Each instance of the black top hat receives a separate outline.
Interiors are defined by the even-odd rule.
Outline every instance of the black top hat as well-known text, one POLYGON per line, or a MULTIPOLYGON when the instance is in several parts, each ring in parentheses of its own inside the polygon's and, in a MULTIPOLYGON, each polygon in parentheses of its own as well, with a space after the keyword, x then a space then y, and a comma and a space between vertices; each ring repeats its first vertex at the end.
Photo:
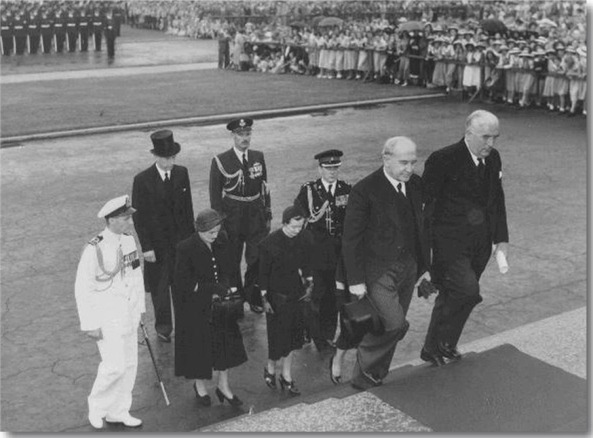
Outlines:
POLYGON ((241 130, 249 128, 253 125, 253 119, 249 118, 241 118, 239 119, 235 119, 231 121, 227 124, 227 130, 231 131, 232 132, 237 130, 241 130))
POLYGON ((154 147, 151 151, 154 155, 161 157, 170 157, 175 155, 179 153, 180 149, 180 145, 174 141, 173 137, 173 133, 169 130, 161 130, 155 132, 150 136, 154 147))
POLYGON ((333 167, 341 165, 341 161, 340 157, 343 156, 343 152, 335 149, 331 149, 317 154, 314 157, 314 159, 318 160, 321 167, 333 167))

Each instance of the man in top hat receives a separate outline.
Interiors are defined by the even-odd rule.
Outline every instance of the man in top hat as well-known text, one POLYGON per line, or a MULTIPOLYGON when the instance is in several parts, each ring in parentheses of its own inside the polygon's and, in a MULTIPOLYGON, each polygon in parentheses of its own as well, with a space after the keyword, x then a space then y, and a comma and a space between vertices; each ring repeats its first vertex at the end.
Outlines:
POLYGON ((315 155, 314 159, 318 160, 318 170, 320 177, 316 180, 305 183, 300 190, 295 200, 307 214, 307 221, 306 228, 311 232, 313 239, 313 245, 310 262, 313 273, 313 287, 311 299, 311 317, 309 323, 309 333, 319 351, 327 349, 334 338, 337 320, 337 312, 335 296, 335 274, 338 261, 341 251, 341 242, 345 212, 351 185, 338 179, 339 171, 343 154, 341 150, 328 150, 315 155))
POLYGON ((211 167, 209 187, 211 208, 226 215, 225 227, 234 253, 234 263, 237 282, 241 287, 241 294, 249 303, 252 311, 259 313, 263 312, 258 280, 258 246, 260 241, 269 234, 272 216, 269 190, 267 184, 267 171, 263 152, 250 149, 253 121, 250 117, 231 120, 226 126, 234 141, 234 146, 213 158, 211 167), (242 282, 240 268, 244 249, 247 268, 242 282))
POLYGON ((141 425, 142 421, 131 416, 129 412, 132 401, 132 392, 136 376, 138 351, 137 331, 141 316, 145 312, 144 287, 138 252, 134 237, 128 233, 132 224, 131 217, 135 210, 131 206, 129 197, 125 195, 108 201, 98 213, 98 218, 105 218, 106 228, 85 245, 77 270, 75 286, 75 294, 81 329, 97 342, 101 358, 96 377, 88 401, 88 419, 93 427, 99 429, 103 427, 103 417, 107 422, 122 423, 128 427, 136 427, 141 425))
POLYGON ((170 343, 172 328, 171 295, 176 247, 177 243, 193 234, 194 230, 193 208, 191 191, 187 168, 175 164, 176 157, 180 150, 180 145, 174 141, 173 134, 170 130, 160 130, 150 135, 154 147, 151 151, 155 158, 155 163, 135 176, 133 184, 132 200, 135 210, 134 223, 145 260, 144 275, 147 291, 151 293, 155 317, 155 327, 159 340, 170 343))

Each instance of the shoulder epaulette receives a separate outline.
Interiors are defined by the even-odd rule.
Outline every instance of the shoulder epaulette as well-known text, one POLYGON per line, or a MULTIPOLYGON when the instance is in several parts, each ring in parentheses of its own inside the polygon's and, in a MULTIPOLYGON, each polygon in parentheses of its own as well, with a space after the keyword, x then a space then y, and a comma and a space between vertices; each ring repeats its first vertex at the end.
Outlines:
POLYGON ((94 246, 98 244, 99 242, 103 240, 103 236, 99 235, 96 236, 88 242, 89 244, 94 246))

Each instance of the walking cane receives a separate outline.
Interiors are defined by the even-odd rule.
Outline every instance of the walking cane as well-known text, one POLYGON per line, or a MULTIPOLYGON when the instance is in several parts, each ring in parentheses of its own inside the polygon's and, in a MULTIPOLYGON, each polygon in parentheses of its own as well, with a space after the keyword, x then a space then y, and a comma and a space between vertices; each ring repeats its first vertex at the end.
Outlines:
POLYGON ((147 332, 144 325, 142 321, 140 321, 140 325, 142 329, 146 344, 148 348, 153 364, 160 386, 163 395, 167 406, 171 405, 170 404, 163 382, 160 376, 152 349, 149 341, 147 332))

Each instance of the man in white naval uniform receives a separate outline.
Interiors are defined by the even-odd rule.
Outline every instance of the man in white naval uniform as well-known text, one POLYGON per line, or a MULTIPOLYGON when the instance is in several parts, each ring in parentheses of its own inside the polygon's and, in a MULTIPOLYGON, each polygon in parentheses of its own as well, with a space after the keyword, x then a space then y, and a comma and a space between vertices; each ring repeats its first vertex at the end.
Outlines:
POLYGON ((107 422, 122 423, 128 427, 139 427, 143 421, 131 416, 129 412, 132 402, 132 390, 136 379, 138 350, 137 333, 141 314, 145 312, 145 290, 138 252, 134 237, 125 232, 131 228, 133 210, 128 195, 109 200, 100 211, 97 217, 106 219, 106 228, 89 242, 84 249, 78 267, 75 285, 75 294, 81 326, 81 330, 97 341, 101 359, 95 381, 88 399, 89 421, 94 428, 99 429, 103 427, 103 417, 107 422))

